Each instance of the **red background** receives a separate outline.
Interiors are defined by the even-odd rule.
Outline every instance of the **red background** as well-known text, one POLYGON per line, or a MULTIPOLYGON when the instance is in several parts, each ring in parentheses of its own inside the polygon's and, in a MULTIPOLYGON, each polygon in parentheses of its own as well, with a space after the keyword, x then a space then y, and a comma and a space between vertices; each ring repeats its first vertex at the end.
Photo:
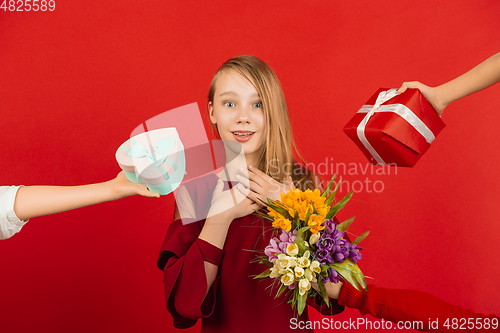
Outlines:
MULTIPOLYGON (((363 188, 342 212, 340 218, 357 217, 351 229, 355 234, 371 229, 371 234, 362 244, 365 249, 361 268, 379 286, 422 290, 480 313, 500 315, 499 217, 500 179, 498 168, 500 87, 495 86, 454 103, 443 114, 447 126, 426 154, 413 169, 391 169, 391 174, 377 175, 374 170, 363 176, 358 166, 367 167, 365 157, 341 130, 343 126, 378 87, 398 87, 403 81, 416 80, 435 86, 457 76, 499 51, 500 2, 496 0, 346 1, 276 1, 271 5, 263 2, 127 1, 57 1, 54 12, 0 12, 0 135, 2 139, 0 185, 28 184, 76 185, 111 180, 120 170, 113 156, 117 148, 140 123, 160 113, 196 101, 203 112, 210 79, 222 61, 239 54, 253 54, 267 61, 276 71, 284 88, 297 141, 309 163, 346 164, 345 181, 383 181, 383 191, 363 188)), ((161 271, 156 268, 157 255, 172 213, 172 196, 157 200, 134 197, 31 220, 20 234, 0 243, 0 316, 2 332, 175 332, 165 308, 161 271)), ((347 310, 338 320, 358 316, 357 310, 347 310)))

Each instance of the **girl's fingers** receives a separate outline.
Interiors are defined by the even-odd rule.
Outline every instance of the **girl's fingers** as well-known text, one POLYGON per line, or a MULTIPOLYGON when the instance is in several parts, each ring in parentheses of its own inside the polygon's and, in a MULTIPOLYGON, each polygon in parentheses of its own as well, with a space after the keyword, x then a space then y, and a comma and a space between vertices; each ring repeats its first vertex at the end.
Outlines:
POLYGON ((246 197, 258 204, 260 205, 264 205, 264 203, 263 203, 259 200, 260 196, 255 192, 250 189, 242 187, 244 186, 240 184, 238 186, 237 184, 237 189, 242 193, 246 195, 246 197))
POLYGON ((272 181, 274 180, 269 176, 257 168, 250 166, 249 167, 249 172, 248 170, 249 179, 254 182, 261 186, 265 186, 263 185, 272 181))
POLYGON ((246 187, 253 191, 258 192, 258 193, 262 192, 262 186, 253 180, 250 179, 240 175, 237 175, 236 177, 238 181, 246 187))
POLYGON ((286 185, 286 189, 288 190, 295 187, 293 181, 292 177, 291 176, 287 176, 286 185))
POLYGON ((240 193, 245 197, 248 197, 251 192, 251 190, 241 184, 238 184, 236 187, 236 188, 239 192, 240 193))
POLYGON ((213 192, 214 195, 220 193, 222 193, 223 192, 224 184, 222 180, 220 179, 218 180, 213 192))
POLYGON ((250 184, 250 180, 247 178, 243 176, 239 175, 236 176, 236 177, 238 181, 246 187, 251 187, 250 184))
POLYGON ((262 206, 256 203, 254 203, 250 205, 250 208, 254 211, 259 210, 261 207, 262 206))

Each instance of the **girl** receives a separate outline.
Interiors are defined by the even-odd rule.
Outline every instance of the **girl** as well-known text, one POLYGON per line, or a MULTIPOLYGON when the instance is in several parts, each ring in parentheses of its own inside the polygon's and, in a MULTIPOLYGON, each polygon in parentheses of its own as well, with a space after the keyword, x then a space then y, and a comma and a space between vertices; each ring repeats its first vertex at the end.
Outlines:
POLYGON ((150 192, 145 185, 131 183, 126 177, 124 173, 120 172, 116 178, 107 182, 102 183, 77 186, 0 186, 0 240, 7 239, 20 231, 23 226, 27 223, 29 218, 61 212, 116 199, 138 194, 149 197, 159 197, 158 193, 150 192))
MULTIPOLYGON (((242 332, 275 331, 290 331, 290 321, 295 315, 290 306, 280 298, 273 298, 268 289, 270 281, 260 282, 251 278, 261 273, 262 265, 251 261, 256 258, 253 250, 263 251, 272 236, 270 232, 271 226, 266 224, 252 212, 260 208, 258 199, 280 199, 280 193, 294 186, 302 189, 319 187, 320 182, 318 177, 298 165, 292 155, 296 153, 289 121, 287 108, 281 86, 273 70, 264 61, 252 56, 239 56, 225 62, 214 76, 209 92, 208 107, 210 120, 216 132, 225 144, 226 153, 230 161, 220 174, 210 174, 185 184, 177 194, 174 222, 169 226, 157 266, 164 271, 165 294, 168 311, 172 314, 175 328, 186 328, 192 326, 202 317, 202 332, 242 332), (248 169, 240 169, 241 163, 235 163, 231 156, 239 154, 236 146, 241 146, 248 169)), ((336 314, 344 309, 335 302, 330 309, 310 299, 310 305, 326 314, 336 314)), ((299 319, 307 321, 307 309, 299 319)))
MULTIPOLYGON (((251 278, 263 272, 261 264, 255 262, 255 251, 262 251, 269 243, 272 227, 252 212, 261 207, 259 199, 280 199, 280 193, 295 187, 302 189, 322 187, 318 177, 295 162, 294 154, 300 159, 294 145, 286 105, 279 81, 271 68, 260 59, 250 56, 238 56, 227 61, 219 69, 213 78, 208 97, 208 108, 210 120, 218 136, 223 140, 228 162, 222 172, 209 174, 184 184, 177 193, 174 221, 170 226, 161 249, 158 265, 164 272, 164 283, 167 306, 177 328, 189 328, 202 318, 202 332, 253 332, 292 331, 295 313, 282 297, 274 298, 270 289, 271 279, 260 282, 251 278), (245 163, 237 163, 241 148, 245 163), (249 169, 240 167, 246 163, 249 169)), ((345 305, 387 320, 393 321, 438 318, 446 314, 474 315, 472 312, 457 312, 447 303, 425 293, 384 289, 369 286, 369 293, 359 292, 349 285, 328 283, 327 287, 332 307, 326 307, 321 298, 308 299, 308 304, 325 315, 339 314, 345 305)), ((307 307, 298 321, 308 321, 307 307)))

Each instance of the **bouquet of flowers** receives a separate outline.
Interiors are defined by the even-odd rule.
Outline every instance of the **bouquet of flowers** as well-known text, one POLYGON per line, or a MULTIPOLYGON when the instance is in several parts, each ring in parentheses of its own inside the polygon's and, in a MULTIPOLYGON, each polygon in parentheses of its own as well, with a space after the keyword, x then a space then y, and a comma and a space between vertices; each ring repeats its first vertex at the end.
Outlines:
POLYGON ((370 232, 364 233, 349 243, 344 237, 347 229, 353 221, 354 217, 338 224, 334 219, 336 213, 344 207, 353 195, 352 191, 336 204, 332 204, 340 183, 331 191, 336 175, 334 175, 325 191, 321 194, 319 189, 302 191, 298 189, 292 189, 287 193, 281 193, 281 200, 263 202, 267 205, 268 213, 256 212, 263 217, 272 221, 272 227, 280 229, 278 237, 271 238, 269 245, 264 249, 264 256, 259 256, 257 260, 269 268, 254 278, 263 279, 274 279, 273 286, 278 285, 277 298, 287 290, 292 308, 297 307, 298 315, 302 314, 306 304, 307 297, 316 297, 319 293, 311 287, 311 283, 317 283, 320 295, 329 307, 329 300, 325 286, 326 282, 338 283, 341 278, 351 284, 357 289, 367 289, 366 281, 357 264, 362 257, 361 249, 358 245, 370 232))

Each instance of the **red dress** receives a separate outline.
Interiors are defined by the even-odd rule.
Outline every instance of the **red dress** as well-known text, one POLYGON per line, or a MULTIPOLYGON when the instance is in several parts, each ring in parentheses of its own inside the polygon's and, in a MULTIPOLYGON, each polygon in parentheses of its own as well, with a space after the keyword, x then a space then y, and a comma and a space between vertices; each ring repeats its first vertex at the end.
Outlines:
MULTIPOLYGON (((283 332, 291 331, 290 320, 296 316, 284 296, 274 299, 277 288, 270 290, 271 279, 260 281, 252 278, 266 269, 264 265, 250 262, 257 257, 254 250, 262 252, 273 236, 271 223, 254 214, 236 219, 230 225, 223 251, 205 241, 197 239, 205 220, 197 221, 175 220, 170 226, 161 249, 158 267, 164 270, 164 283, 167 308, 173 317, 175 328, 187 328, 193 326, 198 319, 202 319, 202 332, 235 333, 283 332), (206 297, 206 280, 204 260, 219 266, 217 278, 206 297)), ((194 204, 196 216, 206 216, 209 210, 212 196, 218 177, 213 173, 184 184, 194 204)), ((333 301, 330 308, 318 305, 313 298, 307 302, 323 314, 338 314, 345 308, 333 301)), ((298 320, 308 320, 307 308, 298 320)), ((229 183, 225 182, 225 190, 229 189, 229 183)))

